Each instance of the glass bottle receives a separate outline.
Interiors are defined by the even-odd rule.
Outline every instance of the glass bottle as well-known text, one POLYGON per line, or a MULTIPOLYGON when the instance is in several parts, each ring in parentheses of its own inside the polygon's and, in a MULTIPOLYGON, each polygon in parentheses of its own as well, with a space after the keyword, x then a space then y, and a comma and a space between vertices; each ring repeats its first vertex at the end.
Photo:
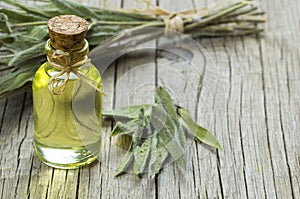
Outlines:
POLYGON ((48 26, 50 39, 46 43, 45 48, 48 60, 46 63, 42 64, 36 73, 32 84, 33 96, 34 122, 34 147, 37 157, 46 164, 53 167, 67 169, 71 169, 86 165, 96 160, 100 153, 101 145, 101 127, 102 106, 101 83, 101 78, 96 67, 87 60, 88 48, 88 42, 84 39, 87 31, 88 25, 85 19, 72 15, 63 15, 48 20, 48 26), (77 66, 71 69, 67 67, 77 65, 77 66))

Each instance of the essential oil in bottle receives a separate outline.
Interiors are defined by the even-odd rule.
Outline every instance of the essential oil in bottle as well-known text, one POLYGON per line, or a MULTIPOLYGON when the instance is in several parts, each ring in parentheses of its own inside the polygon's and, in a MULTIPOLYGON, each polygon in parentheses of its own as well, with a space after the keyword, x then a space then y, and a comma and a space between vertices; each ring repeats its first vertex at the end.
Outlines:
POLYGON ((96 160, 100 153, 101 145, 101 124, 102 108, 101 81, 99 73, 94 65, 92 65, 87 57, 89 46, 85 38, 86 33, 88 28, 88 24, 86 20, 73 15, 63 15, 52 18, 48 22, 48 26, 50 39, 46 43, 45 48, 48 61, 41 66, 36 73, 32 84, 33 94, 34 124, 34 147, 37 157, 46 164, 53 167, 67 169, 71 169, 86 165, 96 160))

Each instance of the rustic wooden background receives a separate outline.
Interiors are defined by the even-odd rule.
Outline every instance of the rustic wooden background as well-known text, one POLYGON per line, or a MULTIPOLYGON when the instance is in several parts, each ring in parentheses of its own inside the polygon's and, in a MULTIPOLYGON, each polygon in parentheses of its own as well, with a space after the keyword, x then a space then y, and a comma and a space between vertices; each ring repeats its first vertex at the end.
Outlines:
MULTIPOLYGON (((189 168, 185 173, 172 164, 164 169, 156 179, 138 178, 131 174, 127 174, 117 178, 113 177, 114 169, 117 163, 111 156, 109 141, 103 145, 103 159, 89 167, 76 170, 61 170, 51 168, 43 164, 34 156, 32 144, 33 140, 33 126, 31 92, 14 95, 0 101, 0 198, 6 199, 19 198, 140 198, 299 198, 300 194, 300 77, 300 17, 299 12, 300 2, 295 0, 286 1, 274 0, 261 1, 261 7, 266 11, 268 21, 265 25, 266 32, 260 36, 230 38, 204 39, 199 40, 218 65, 223 79, 224 94, 222 98, 215 101, 214 107, 219 107, 212 110, 213 123, 207 122, 200 112, 195 114, 198 122, 208 127, 218 138, 224 148, 223 152, 212 151, 197 142, 192 142, 189 154, 189 168)), ((123 57, 110 66, 103 77, 106 93, 114 93, 115 84, 120 77, 140 60, 123 57)), ((169 0, 156 0, 151 2, 169 10, 174 11, 205 6, 216 2, 212 0, 199 1, 195 0, 174 1, 169 0)), ((153 65, 147 68, 146 74, 131 76, 128 80, 128 85, 132 87, 136 86, 142 78, 155 81, 155 76, 160 74, 156 64, 157 56, 151 55, 147 57, 153 65)), ((105 99, 104 108, 109 109, 126 105, 126 92, 117 89, 115 95, 111 95, 105 99)), ((137 2, 128 0, 108 0, 109 5, 115 7, 132 8, 137 6, 137 2)), ((152 91, 138 98, 137 103, 142 103, 146 100, 153 99, 152 91)), ((102 0, 80 0, 86 4, 105 6, 102 0)), ((111 129, 111 123, 105 123, 103 130, 104 135, 108 135, 111 129)), ((194 109, 202 105, 194 104, 194 109)), ((153 42, 154 48, 157 43, 153 42)))

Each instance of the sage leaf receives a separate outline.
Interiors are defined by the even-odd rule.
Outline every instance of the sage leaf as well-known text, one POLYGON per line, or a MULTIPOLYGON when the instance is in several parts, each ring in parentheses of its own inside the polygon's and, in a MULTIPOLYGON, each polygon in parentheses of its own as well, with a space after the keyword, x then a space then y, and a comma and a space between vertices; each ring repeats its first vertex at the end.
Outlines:
POLYGON ((43 39, 47 38, 48 34, 48 31, 47 26, 43 25, 44 26, 37 26, 33 27, 31 31, 29 33, 30 36, 34 38, 38 41, 42 41, 43 39))
POLYGON ((186 166, 186 161, 181 157, 185 155, 185 151, 184 150, 178 141, 173 137, 168 128, 162 128, 158 133, 158 139, 161 140, 162 144, 165 148, 170 154, 173 159, 178 163, 181 168, 186 169, 187 165, 186 166))
POLYGON ((0 13, 4 13, 8 18, 8 21, 12 23, 20 23, 36 21, 40 21, 44 19, 45 18, 35 16, 21 11, 10 9, 0 7, 0 13))
POLYGON ((179 114, 181 118, 180 121, 182 124, 183 125, 194 134, 196 138, 202 142, 211 146, 215 147, 220 150, 223 150, 217 139, 206 129, 200 126, 195 122, 193 120, 190 115, 190 113, 188 109, 179 108, 178 110, 178 114, 179 114))
POLYGON ((67 14, 72 14, 80 16, 83 16, 83 13, 78 9, 72 5, 71 5, 69 1, 61 0, 50 0, 51 3, 57 7, 55 8, 58 8, 62 13, 67 14))
POLYGON ((11 92, 13 92, 17 88, 19 89, 27 83, 33 80, 32 79, 32 78, 35 72, 35 70, 33 71, 21 72, 17 71, 17 72, 10 73, 8 79, 7 77, 5 82, 0 79, 0 98, 5 96, 11 92))
POLYGON ((129 150, 132 145, 132 136, 130 135, 124 134, 120 134, 117 139, 111 141, 111 143, 120 149, 127 151, 129 150))
POLYGON ((124 12, 120 11, 116 11, 104 9, 98 8, 92 8, 97 14, 98 16, 103 17, 110 17, 108 18, 98 18, 102 20, 117 21, 122 21, 120 20, 127 21, 144 21, 142 20, 149 21, 155 21, 156 19, 152 16, 141 14, 124 12))
POLYGON ((5 33, 11 33, 12 31, 8 22, 8 18, 4 13, 0 13, 0 32, 5 33))
POLYGON ((52 17, 48 15, 45 15, 45 13, 40 11, 40 9, 36 9, 35 7, 26 5, 24 2, 22 3, 18 1, 14 0, 1 0, 4 1, 4 2, 17 7, 20 8, 25 11, 34 15, 38 15, 36 16, 47 18, 52 17))
POLYGON ((88 17, 97 18, 97 14, 91 9, 87 7, 80 4, 75 3, 71 1, 63 0, 50 0, 56 7, 66 14, 73 14, 86 18, 88 17))
POLYGON ((113 129, 111 133, 111 136, 122 135, 131 135, 138 130, 138 121, 136 120, 132 120, 124 124, 120 122, 117 122, 113 129))
POLYGON ((161 140, 158 140, 158 134, 157 132, 153 134, 152 138, 150 154, 149 166, 148 177, 150 178, 154 178, 156 174, 158 174, 162 167, 169 154, 167 150, 165 148, 163 144, 162 142, 161 144, 161 140))
MULTIPOLYGON (((21 52, 38 44, 40 44, 40 41, 35 40, 37 39, 29 35, 18 35, 14 37, 14 41, 12 42, 5 42, 3 43, 3 47, 10 49, 15 52, 14 53, 14 54, 18 54, 16 53, 21 52)), ((28 56, 27 60, 30 59, 28 56)), ((33 55, 36 56, 36 55, 37 54, 33 55)), ((18 66, 16 67, 21 67, 19 66, 18 66)))
POLYGON ((137 123, 138 124, 137 129, 132 135, 133 147, 133 148, 138 147, 141 143, 142 136, 144 127, 146 126, 146 123, 144 115, 144 110, 143 107, 140 111, 139 117, 137 123))
POLYGON ((122 159, 117 169, 116 170, 114 175, 117 176, 118 176, 124 173, 124 172, 128 172, 130 166, 132 162, 134 155, 133 157, 133 153, 130 149, 129 151, 127 151, 125 155, 122 159))
POLYGON ((8 65, 11 66, 17 66, 21 63, 30 59, 40 56, 44 54, 44 43, 39 43, 23 51, 18 52, 14 57, 15 58, 11 59, 8 65))
POLYGON ((186 169, 187 165, 187 159, 185 155, 184 156, 186 149, 186 138, 182 128, 179 122, 179 118, 178 116, 172 99, 166 90, 162 87, 157 87, 156 90, 156 97, 155 95, 156 102, 162 106, 166 112, 166 119, 165 124, 166 132, 170 132, 165 135, 169 135, 172 139, 168 142, 170 143, 164 143, 170 145, 168 150, 171 154, 172 158, 183 168, 186 169), (175 148, 180 151, 174 151, 175 148))
POLYGON ((165 125, 167 118, 166 112, 165 111, 161 105, 162 104, 154 104, 152 107, 151 118, 150 116, 151 123, 155 130, 158 131, 162 129, 165 125))
POLYGON ((2 68, 12 68, 8 66, 7 65, 12 58, 13 58, 14 54, 8 54, 4 55, 0 55, 0 70, 1 72, 2 68), (6 65, 1 65, 1 64, 5 64, 6 65))
POLYGON ((4 34, 0 33, 0 47, 4 46, 2 45, 8 43, 12 43, 16 40, 16 36, 11 34, 7 35, 9 34, 4 34))
POLYGON ((25 64, 24 63, 23 67, 17 70, 11 72, 4 76, 0 77, 0 98, 5 96, 17 89, 15 88, 21 89, 21 87, 25 86, 28 82, 32 81, 32 79, 36 71, 36 68, 32 66, 34 66, 37 65, 38 61, 36 60, 33 61, 25 64))
POLYGON ((156 88, 156 92, 157 98, 155 99, 159 100, 159 103, 162 104, 166 111, 175 122, 178 118, 176 110, 174 106, 173 100, 172 99, 168 92, 163 88, 163 87, 159 86, 156 88))
POLYGON ((180 143, 183 148, 186 148, 186 137, 182 128, 179 122, 179 118, 175 108, 174 103, 171 97, 167 91, 162 87, 157 87, 156 90, 157 98, 159 98, 160 102, 161 103, 168 114, 171 120, 167 120, 166 123, 170 127, 171 124, 169 123, 174 123, 176 130, 174 130, 174 135, 177 140, 179 140, 180 143))
POLYGON ((136 175, 142 174, 144 172, 147 162, 148 158, 150 154, 151 141, 151 137, 148 137, 141 146, 137 146, 133 149, 134 151, 134 155, 133 170, 136 175))

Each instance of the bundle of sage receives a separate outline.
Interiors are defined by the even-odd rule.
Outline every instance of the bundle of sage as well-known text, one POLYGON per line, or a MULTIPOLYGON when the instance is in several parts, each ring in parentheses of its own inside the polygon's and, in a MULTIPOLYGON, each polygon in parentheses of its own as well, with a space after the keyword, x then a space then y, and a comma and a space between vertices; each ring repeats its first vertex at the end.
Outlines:
POLYGON ((183 126, 193 134, 195 138, 204 143, 222 150, 221 146, 215 137, 207 130, 198 125, 191 117, 189 110, 175 105, 169 93, 162 87, 157 87, 155 91, 155 104, 149 105, 150 104, 144 105, 130 106, 119 110, 107 111, 103 111, 103 116, 111 119, 118 118, 124 118, 128 119, 125 123, 121 122, 117 122, 111 133, 111 136, 130 136, 131 140, 128 150, 118 167, 115 173, 116 176, 120 175, 125 172, 129 172, 132 167, 134 173, 139 176, 147 173, 148 177, 152 178, 159 173, 168 157, 177 163, 181 168, 186 169, 187 165, 187 158, 186 154, 187 144, 185 131, 183 130, 183 126))
POLYGON ((131 35, 136 31, 149 27, 165 27, 165 30, 169 30, 180 31, 193 37, 237 36, 257 33, 263 31, 257 24, 264 22, 263 12, 259 11, 257 5, 253 1, 247 0, 226 0, 207 8, 183 11, 184 12, 173 13, 163 10, 158 7, 142 10, 110 10, 86 6, 67 0, 36 0, 36 5, 27 5, 16 0, 1 0, 4 6, 0 8, 0 72, 2 71, 0 79, 0 98, 12 93, 17 90, 24 88, 28 88, 39 65, 46 60, 44 53, 44 45, 47 39, 47 28, 46 24, 49 19, 55 16, 65 14, 73 14, 87 19, 90 23, 87 39, 91 48, 101 44, 105 41, 115 42, 122 38, 122 36, 131 35), (119 34, 119 37, 109 38, 119 34))

